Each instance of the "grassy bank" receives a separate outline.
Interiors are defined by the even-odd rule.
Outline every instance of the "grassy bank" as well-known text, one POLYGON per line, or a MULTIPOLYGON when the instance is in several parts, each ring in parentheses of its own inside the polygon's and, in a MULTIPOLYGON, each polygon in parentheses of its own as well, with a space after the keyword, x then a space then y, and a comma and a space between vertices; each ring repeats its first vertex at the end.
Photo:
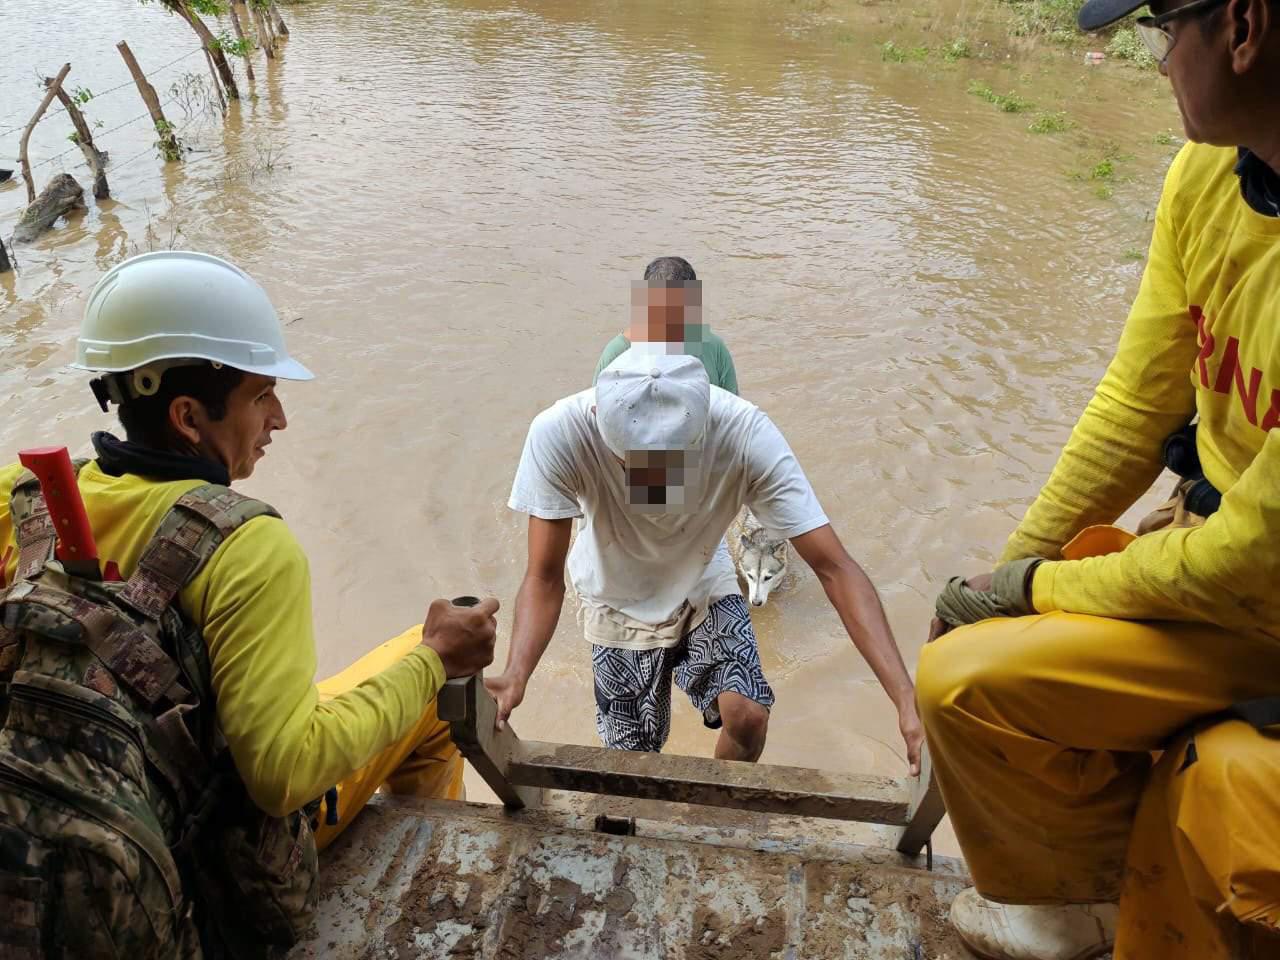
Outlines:
POLYGON ((1041 39, 1071 48, 1087 47, 1103 51, 1109 56, 1131 62, 1144 69, 1155 69, 1156 62, 1134 31, 1131 20, 1094 35, 1083 35, 1077 26, 1077 16, 1082 3, 1077 0, 999 0, 1009 11, 1014 35, 1041 39))

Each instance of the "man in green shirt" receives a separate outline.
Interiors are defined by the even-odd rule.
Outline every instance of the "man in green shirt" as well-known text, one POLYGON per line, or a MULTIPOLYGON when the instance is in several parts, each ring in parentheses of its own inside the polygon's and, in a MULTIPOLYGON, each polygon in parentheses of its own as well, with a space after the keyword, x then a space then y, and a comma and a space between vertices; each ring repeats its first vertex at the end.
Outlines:
POLYGON ((738 387, 733 360, 725 343, 701 321, 701 285, 692 266, 682 257, 659 257, 645 268, 644 281, 633 284, 631 323, 627 333, 616 336, 606 345, 596 367, 594 382, 608 365, 635 342, 683 343, 683 353, 699 357, 706 369, 710 383, 737 395, 738 387))

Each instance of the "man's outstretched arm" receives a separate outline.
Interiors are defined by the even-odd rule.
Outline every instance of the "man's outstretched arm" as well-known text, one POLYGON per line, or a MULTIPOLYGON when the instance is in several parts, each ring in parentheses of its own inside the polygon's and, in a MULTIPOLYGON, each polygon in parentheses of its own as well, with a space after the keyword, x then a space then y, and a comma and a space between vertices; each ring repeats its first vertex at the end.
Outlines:
POLYGON ((831 526, 828 524, 791 539, 796 551, 816 573, 855 646, 871 668, 898 711, 900 730, 907 748, 908 761, 911 774, 918 775, 923 731, 917 712, 913 685, 875 589, 866 574, 847 552, 831 526))
POLYGON ((556 628, 565 593, 564 568, 572 531, 572 519, 545 520, 531 515, 529 519, 527 569, 516 599, 511 643, 506 667, 502 675, 484 680, 486 687, 498 702, 498 728, 502 729, 511 712, 522 702, 528 681, 546 649, 556 628))

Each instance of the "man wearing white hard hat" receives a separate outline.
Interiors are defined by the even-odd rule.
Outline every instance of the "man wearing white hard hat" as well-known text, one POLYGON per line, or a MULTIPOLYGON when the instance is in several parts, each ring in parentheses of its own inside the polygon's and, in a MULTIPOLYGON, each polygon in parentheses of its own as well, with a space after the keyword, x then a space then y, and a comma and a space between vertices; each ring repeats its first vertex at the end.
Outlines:
POLYGON ((196 252, 159 252, 134 258, 107 272, 89 296, 74 366, 98 374, 92 387, 104 411, 117 404, 126 440, 101 431, 92 437, 97 457, 74 467, 75 497, 14 466, 0 468, 0 876, 14 918, 43 917, 40 928, 6 928, 0 942, 36 946, 32 956, 260 956, 299 937, 315 905, 316 848, 332 840, 384 782, 397 792, 460 798, 462 759, 435 713, 435 696, 447 677, 473 674, 493 659, 495 600, 464 609, 438 599, 417 625, 317 687, 308 559, 275 510, 229 488, 254 472, 275 432, 288 426, 276 380, 311 380, 313 375, 287 352, 278 316, 262 288, 233 264, 196 252), (63 554, 68 536, 58 521, 69 500, 82 500, 99 562, 94 569, 63 554))
POLYGON ((607 747, 659 752, 669 734, 672 679, 685 691, 709 728, 723 728, 714 753, 718 758, 755 761, 763 750, 773 693, 762 673, 753 629, 722 537, 744 503, 778 539, 788 539, 817 574, 852 639, 895 704, 912 771, 917 773, 922 735, 912 685, 872 584, 840 543, 801 468, 778 429, 758 407, 710 384, 701 360, 669 351, 670 344, 635 344, 602 370, 595 387, 564 398, 537 416, 529 429, 508 506, 529 515, 527 570, 517 599, 510 653, 505 672, 485 682, 499 703, 499 724, 521 703, 529 678, 553 635, 564 595, 564 565, 584 606, 586 639, 591 642, 598 732, 607 747), (571 524, 576 517, 582 520, 570 554, 571 524))

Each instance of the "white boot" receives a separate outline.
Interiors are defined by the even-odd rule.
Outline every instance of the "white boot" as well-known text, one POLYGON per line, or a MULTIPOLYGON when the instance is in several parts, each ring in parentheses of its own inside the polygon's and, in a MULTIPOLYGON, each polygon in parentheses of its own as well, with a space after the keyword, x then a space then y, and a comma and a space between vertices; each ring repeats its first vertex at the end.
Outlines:
POLYGON ((1113 945, 1118 907, 1114 904, 1010 905, 988 901, 971 887, 959 894, 952 904, 950 915, 952 925, 967 946, 985 960, 1089 960, 1106 952, 1113 945))

